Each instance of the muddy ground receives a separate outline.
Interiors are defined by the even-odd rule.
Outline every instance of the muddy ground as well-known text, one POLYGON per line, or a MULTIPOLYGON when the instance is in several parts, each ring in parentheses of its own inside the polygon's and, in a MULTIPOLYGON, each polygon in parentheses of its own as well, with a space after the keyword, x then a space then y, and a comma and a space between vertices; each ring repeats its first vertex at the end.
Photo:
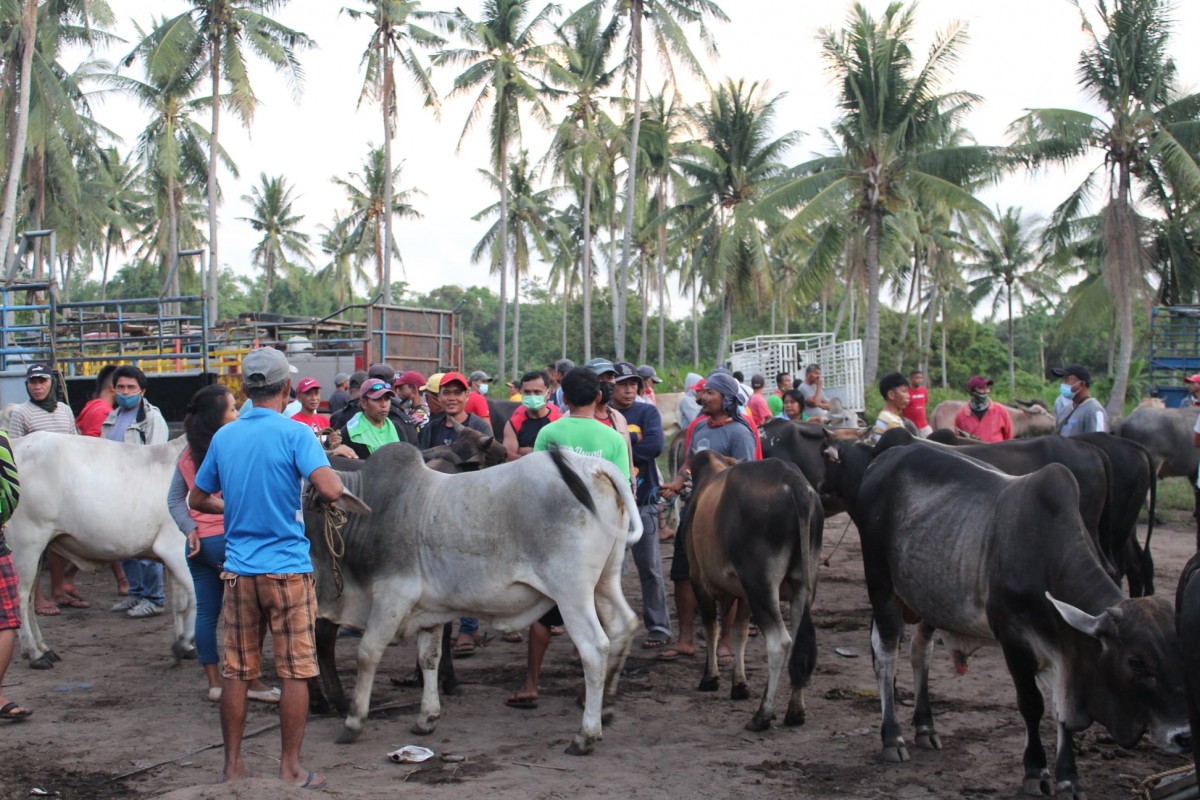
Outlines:
MULTIPOLYGON (((350 798, 434 797, 557 798, 928 797, 1019 798, 1023 728, 998 648, 978 652, 966 677, 956 677, 948 651, 938 646, 931 681, 942 752, 911 751, 913 761, 899 766, 879 762, 879 707, 869 652, 867 607, 858 542, 852 526, 837 549, 847 518, 831 519, 824 538, 831 565, 821 568, 816 611, 820 656, 809 692, 807 725, 755 734, 744 731, 766 679, 765 649, 760 637, 749 642, 748 662, 752 701, 730 701, 726 673, 719 693, 696 692, 702 664, 696 659, 664 664, 635 644, 615 716, 593 756, 581 758, 562 753, 581 720, 574 699, 582 681, 567 638, 554 640, 542 678, 540 708, 530 711, 509 710, 502 701, 523 678, 525 646, 494 640, 471 658, 456 661, 465 692, 446 700, 437 733, 420 740, 409 733, 419 691, 393 686, 389 678, 406 673, 414 658, 413 644, 391 648, 376 681, 373 704, 393 707, 373 714, 362 738, 349 747, 333 744, 340 719, 310 718, 302 763, 330 779, 323 792, 292 790, 270 777, 222 787, 219 718, 195 661, 172 667, 169 619, 133 620, 107 611, 116 594, 110 574, 81 575, 80 587, 94 607, 42 619, 46 640, 64 660, 52 671, 33 671, 18 659, 7 674, 6 693, 37 711, 27 722, 0 724, 0 799, 28 798, 34 786, 69 800, 160 797, 178 800, 328 796, 350 798), (467 757, 463 763, 392 764, 386 752, 410 742, 467 757), (162 764, 132 777, 119 777, 151 764, 162 764)), ((1081 773, 1092 798, 1126 798, 1137 779, 1188 763, 1143 745, 1128 751, 1111 744, 1096 726, 1077 738, 1081 773)), ((1153 536, 1159 592, 1169 597, 1196 538, 1181 514, 1153 536)), ((249 765, 263 775, 277 773, 278 729, 271 728, 245 742, 249 765)), ((252 703, 247 731, 269 727, 278 717, 273 707, 252 703)), ((340 671, 348 684, 353 680, 354 640, 343 639, 339 648, 340 671)), ((630 602, 640 610, 636 577, 631 568, 624 581, 630 602)), ((911 672, 900 672, 902 698, 910 702, 911 672)), ((1047 723, 1043 735, 1052 748, 1055 735, 1047 723)))

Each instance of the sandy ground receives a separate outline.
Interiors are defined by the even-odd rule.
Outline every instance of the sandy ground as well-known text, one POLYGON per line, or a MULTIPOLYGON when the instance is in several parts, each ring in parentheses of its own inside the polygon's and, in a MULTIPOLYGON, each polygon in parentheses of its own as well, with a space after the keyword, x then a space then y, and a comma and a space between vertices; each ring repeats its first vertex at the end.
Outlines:
MULTIPOLYGON (((0 799, 27 798, 35 786, 69 800, 125 797, 182 800, 329 796, 351 798, 435 797, 560 798, 612 796, 633 798, 850 797, 1020 797, 1023 729, 998 648, 979 652, 965 677, 956 678, 949 654, 939 645, 931 678, 935 712, 944 748, 940 753, 912 749, 912 762, 889 766, 879 762, 879 708, 869 652, 868 610, 857 538, 852 527, 820 576, 816 612, 820 655, 808 696, 808 724, 754 734, 743 731, 766 680, 765 647, 753 638, 747 654, 752 701, 730 701, 726 673, 719 693, 696 692, 702 665, 697 659, 662 664, 637 646, 628 665, 615 718, 593 756, 581 758, 562 754, 581 719, 574 698, 582 681, 568 640, 554 640, 542 679, 540 708, 531 712, 507 709, 502 701, 523 677, 525 646, 494 640, 471 658, 456 661, 465 692, 446 701, 437 733, 420 740, 409 733, 418 700, 417 690, 394 687, 389 678, 409 671, 415 647, 399 645, 386 656, 375 685, 373 704, 394 707, 372 715, 362 739, 346 747, 332 743, 341 721, 312 717, 308 725, 302 763, 329 776, 323 792, 293 790, 271 777, 218 786, 222 754, 217 706, 206 700, 201 672, 194 662, 171 666, 169 619, 133 620, 107 612, 115 591, 109 574, 81 575, 80 586, 94 607, 42 620, 47 641, 64 660, 52 671, 33 671, 18 659, 7 674, 6 693, 37 711, 27 722, 0 725, 0 799), (467 757, 462 763, 392 764, 384 754, 409 742, 467 757), (127 779, 123 774, 155 764, 153 768, 127 779)), ((1187 763, 1142 745, 1132 751, 1116 747, 1095 726, 1077 738, 1080 769, 1091 798, 1125 798, 1137 779, 1187 763)), ((1194 536, 1181 514, 1170 528, 1155 532, 1154 545, 1159 592, 1172 597, 1179 571, 1194 546, 1194 536)), ((278 730, 273 727, 245 742, 249 765, 263 775, 277 774, 278 730)), ((268 727, 278 718, 273 707, 252 703, 247 731, 268 727)), ((354 641, 342 639, 338 657, 344 681, 353 681, 354 641)), ((826 555, 833 551, 847 522, 841 515, 826 526, 826 555)), ((641 607, 632 567, 625 584, 632 605, 641 607)), ((911 672, 900 671, 902 699, 910 698, 911 672)), ((1048 723, 1042 735, 1052 748, 1054 736, 1048 723)))

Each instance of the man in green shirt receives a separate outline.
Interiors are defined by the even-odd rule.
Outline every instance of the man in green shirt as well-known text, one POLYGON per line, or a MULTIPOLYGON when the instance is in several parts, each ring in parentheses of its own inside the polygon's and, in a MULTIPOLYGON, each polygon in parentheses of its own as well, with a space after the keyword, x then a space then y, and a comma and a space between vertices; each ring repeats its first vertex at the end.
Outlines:
POLYGON ((364 383, 360 395, 361 410, 350 419, 340 433, 342 442, 350 448, 358 458, 365 458, 384 445, 405 440, 389 415, 391 403, 394 393, 388 382, 378 378, 371 378, 364 383))
MULTIPOLYGON (((563 398, 569 412, 566 416, 545 426, 535 440, 534 451, 545 451, 555 447, 584 455, 602 458, 617 466, 627 479, 631 478, 629 449, 623 436, 594 418, 596 405, 600 398, 600 380, 595 371, 587 367, 577 367, 567 372, 561 383, 563 398)), ((542 663, 551 638, 550 627, 564 624, 556 605, 530 627, 526 683, 506 699, 506 706, 522 709, 536 709, 538 701, 538 684, 542 663)))

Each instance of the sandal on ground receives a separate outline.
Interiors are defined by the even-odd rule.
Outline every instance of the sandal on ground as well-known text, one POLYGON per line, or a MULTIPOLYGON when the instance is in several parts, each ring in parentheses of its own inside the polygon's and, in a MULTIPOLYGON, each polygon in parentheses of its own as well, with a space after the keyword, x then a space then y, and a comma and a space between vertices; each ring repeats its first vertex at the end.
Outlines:
POLYGON ((57 604, 47 604, 49 605, 35 606, 35 613, 39 616, 57 616, 61 614, 61 611, 57 604))
POLYGON ((502 635, 502 641, 512 643, 520 643, 524 642, 524 635, 519 631, 510 631, 502 635))
POLYGON ((0 708, 0 720, 18 721, 23 720, 29 717, 33 714, 32 710, 24 708, 14 702, 9 702, 0 708))
POLYGON ((249 690, 246 697, 250 700, 271 704, 279 704, 281 697, 281 690, 275 686, 266 690, 249 690))
POLYGON ((475 653, 479 645, 476 639, 471 638, 466 640, 461 639, 455 642, 451 649, 451 656, 454 658, 462 658, 471 656, 475 653))
POLYGON ((526 710, 532 710, 538 708, 538 696, 525 694, 518 690, 510 695, 505 701, 505 705, 511 708, 526 710))
POLYGON ((91 603, 75 595, 68 594, 64 600, 56 600, 55 603, 60 609, 64 608, 87 609, 91 607, 91 603))
POLYGON ((652 634, 649 638, 642 642, 642 649, 655 650, 663 648, 670 642, 669 638, 659 635, 652 634))
POLYGON ((671 662, 683 659, 691 659, 695 657, 695 652, 688 652, 675 648, 670 648, 663 651, 657 655, 656 660, 664 662, 671 662))

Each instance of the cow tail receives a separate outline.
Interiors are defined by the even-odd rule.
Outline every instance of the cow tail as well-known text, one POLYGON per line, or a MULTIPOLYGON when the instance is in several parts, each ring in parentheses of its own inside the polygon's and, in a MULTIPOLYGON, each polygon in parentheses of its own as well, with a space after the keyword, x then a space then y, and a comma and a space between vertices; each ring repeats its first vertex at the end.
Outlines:
MULTIPOLYGON (((1148 575, 1153 577, 1153 562, 1150 553, 1151 538, 1154 528, 1158 474, 1157 476, 1153 459, 1147 451, 1147 465, 1150 475, 1150 490, 1149 511, 1146 538, 1142 553, 1143 569, 1149 569, 1148 575)), ((1135 538, 1136 536, 1136 525, 1135 527, 1135 538)))
POLYGON ((575 498, 592 513, 598 516, 594 500, 580 476, 573 470, 567 460, 558 447, 550 447, 549 452, 552 460, 564 482, 575 498))

